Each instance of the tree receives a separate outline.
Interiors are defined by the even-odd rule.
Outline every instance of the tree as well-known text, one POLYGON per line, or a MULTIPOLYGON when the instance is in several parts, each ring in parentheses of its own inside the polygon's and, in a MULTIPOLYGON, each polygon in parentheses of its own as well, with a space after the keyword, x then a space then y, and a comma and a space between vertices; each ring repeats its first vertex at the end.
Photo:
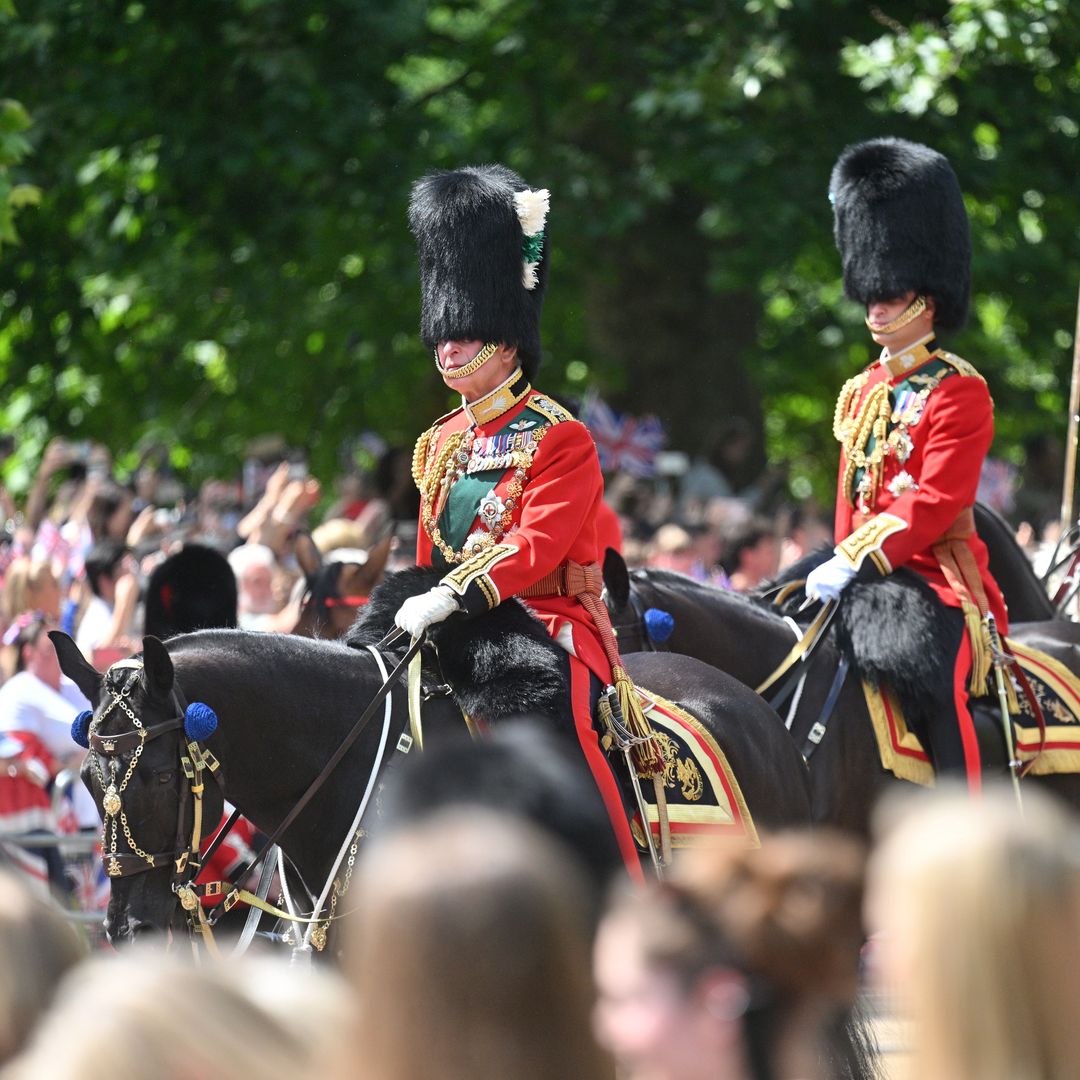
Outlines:
POLYGON ((7 15, 0 36, 0 90, 27 103, 41 205, 20 220, 23 246, 0 253, 0 376, 13 388, 3 416, 23 434, 25 463, 53 430, 103 438, 118 450, 157 437, 198 477, 236 461, 249 437, 272 429, 307 449, 317 470, 332 472, 342 439, 367 427, 407 443, 446 402, 416 335, 417 283, 404 210, 411 181, 429 168, 500 159, 553 192, 543 386, 557 393, 595 383, 629 409, 659 411, 675 445, 695 452, 726 416, 742 416, 760 434, 757 455, 789 463, 794 493, 829 492, 835 452, 828 423, 837 386, 869 355, 858 312, 842 301, 826 191, 830 166, 845 143, 885 132, 927 141, 950 155, 968 195, 976 239, 976 319, 954 346, 989 374, 998 402, 1002 449, 1013 454, 1025 433, 1064 423, 1060 370, 1078 274, 1075 113, 1080 33, 1060 2, 1041 2, 906 4, 897 17, 849 0, 746 0, 724 5, 662 0, 462 0, 363 5, 343 0, 240 0, 196 7, 42 0, 21 22, 7 15))

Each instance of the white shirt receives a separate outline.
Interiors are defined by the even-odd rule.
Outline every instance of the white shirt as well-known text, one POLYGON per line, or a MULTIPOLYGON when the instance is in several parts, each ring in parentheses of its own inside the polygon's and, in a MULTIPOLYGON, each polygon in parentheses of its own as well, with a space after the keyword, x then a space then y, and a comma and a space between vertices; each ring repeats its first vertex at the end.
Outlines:
POLYGON ((102 597, 94 596, 90 601, 79 623, 76 633, 76 643, 84 655, 90 660, 93 649, 99 646, 106 636, 110 628, 113 616, 113 609, 102 597))
POLYGON ((79 749, 70 735, 71 724, 79 712, 90 708, 90 704, 73 682, 62 675, 59 692, 29 672, 23 671, 14 675, 0 689, 0 732, 23 731, 36 735, 55 758, 66 759, 79 749))

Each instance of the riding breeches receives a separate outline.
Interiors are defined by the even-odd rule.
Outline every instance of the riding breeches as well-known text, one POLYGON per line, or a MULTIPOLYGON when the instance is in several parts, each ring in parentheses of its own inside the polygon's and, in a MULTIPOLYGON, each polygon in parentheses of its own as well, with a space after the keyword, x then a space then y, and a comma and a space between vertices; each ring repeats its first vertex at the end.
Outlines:
POLYGON ((972 662, 971 643, 965 630, 963 614, 958 608, 944 608, 942 618, 948 641, 949 653, 955 657, 952 672, 951 686, 941 688, 937 698, 938 708, 927 721, 927 731, 915 730, 930 756, 938 777, 965 775, 969 791, 976 794, 981 790, 982 760, 968 698, 968 684, 972 662))
POLYGON ((564 652, 563 661, 570 688, 570 699, 566 713, 560 720, 571 725, 602 799, 613 829, 623 861, 632 877, 639 880, 643 878, 638 850, 632 835, 620 785, 602 748, 593 719, 602 688, 600 680, 576 657, 564 652))

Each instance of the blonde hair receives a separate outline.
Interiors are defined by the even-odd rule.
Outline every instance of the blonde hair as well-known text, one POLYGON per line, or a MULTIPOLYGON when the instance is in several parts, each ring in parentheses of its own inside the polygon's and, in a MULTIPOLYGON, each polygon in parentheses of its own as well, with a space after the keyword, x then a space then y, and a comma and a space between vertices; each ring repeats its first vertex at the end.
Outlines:
MULTIPOLYGON (((55 579, 49 563, 43 560, 32 560, 26 556, 13 560, 4 577, 2 594, 0 594, 0 616, 9 623, 19 614, 40 606, 34 599, 48 577, 55 585, 55 579)), ((58 613, 50 612, 54 617, 58 613)))
POLYGON ((360 995, 361 1011, 354 1044, 362 1050, 363 1069, 350 1075, 392 1080, 439 1076, 440 1080, 547 1080, 610 1078, 611 1065, 592 1039, 589 1021, 592 999, 585 893, 576 869, 544 836, 524 824, 504 821, 483 810, 448 811, 378 842, 363 859, 355 886, 358 909, 348 964, 360 995))
POLYGON ((167 1080, 190 1075, 205 1080, 230 1080, 239 1075, 257 1076, 262 1080, 293 1080, 313 1073, 310 1048, 239 988, 236 975, 208 962, 197 968, 174 954, 136 950, 95 959, 79 967, 64 984, 55 1006, 37 1030, 27 1050, 4 1073, 5 1080, 35 1080, 46 1075, 70 1080, 121 1080, 149 1075, 167 1080))
POLYGON ((7 871, 0 871, 0 1062, 5 1062, 23 1046, 40 1017, 47 1009, 62 978, 85 954, 85 946, 75 930, 57 911, 31 894, 23 882, 7 871))
POLYGON ((872 860, 868 912, 886 938, 882 948, 900 962, 892 970, 898 1002, 911 1018, 912 1057, 916 1075, 929 1080, 1060 1080, 1080 1076, 1080 1029, 1074 1014, 1080 995, 1080 849, 1075 818, 1039 792, 1026 788, 1022 816, 1009 789, 991 787, 977 800, 960 790, 924 796, 920 801, 886 803, 878 819, 895 821, 872 860))

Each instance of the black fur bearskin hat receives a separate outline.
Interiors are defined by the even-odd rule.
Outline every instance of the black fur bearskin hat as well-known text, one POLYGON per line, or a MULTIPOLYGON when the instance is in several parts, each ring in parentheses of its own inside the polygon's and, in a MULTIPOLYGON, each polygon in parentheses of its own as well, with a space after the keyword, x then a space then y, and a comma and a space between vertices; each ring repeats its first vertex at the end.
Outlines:
POLYGON ((477 340, 517 346, 520 365, 530 379, 536 375, 541 355, 540 318, 549 265, 546 223, 549 192, 531 189, 520 176, 502 165, 486 165, 430 173, 414 183, 409 208, 409 225, 417 240, 421 281, 421 337, 430 349, 443 340, 477 340))
POLYGON ((910 291, 932 297, 936 305, 935 328, 949 332, 963 327, 969 305, 971 248, 969 224, 957 178, 946 157, 926 146, 897 138, 879 138, 846 147, 832 170, 829 193, 835 216, 834 236, 842 258, 845 295, 864 305, 875 301, 893 299, 910 291))

